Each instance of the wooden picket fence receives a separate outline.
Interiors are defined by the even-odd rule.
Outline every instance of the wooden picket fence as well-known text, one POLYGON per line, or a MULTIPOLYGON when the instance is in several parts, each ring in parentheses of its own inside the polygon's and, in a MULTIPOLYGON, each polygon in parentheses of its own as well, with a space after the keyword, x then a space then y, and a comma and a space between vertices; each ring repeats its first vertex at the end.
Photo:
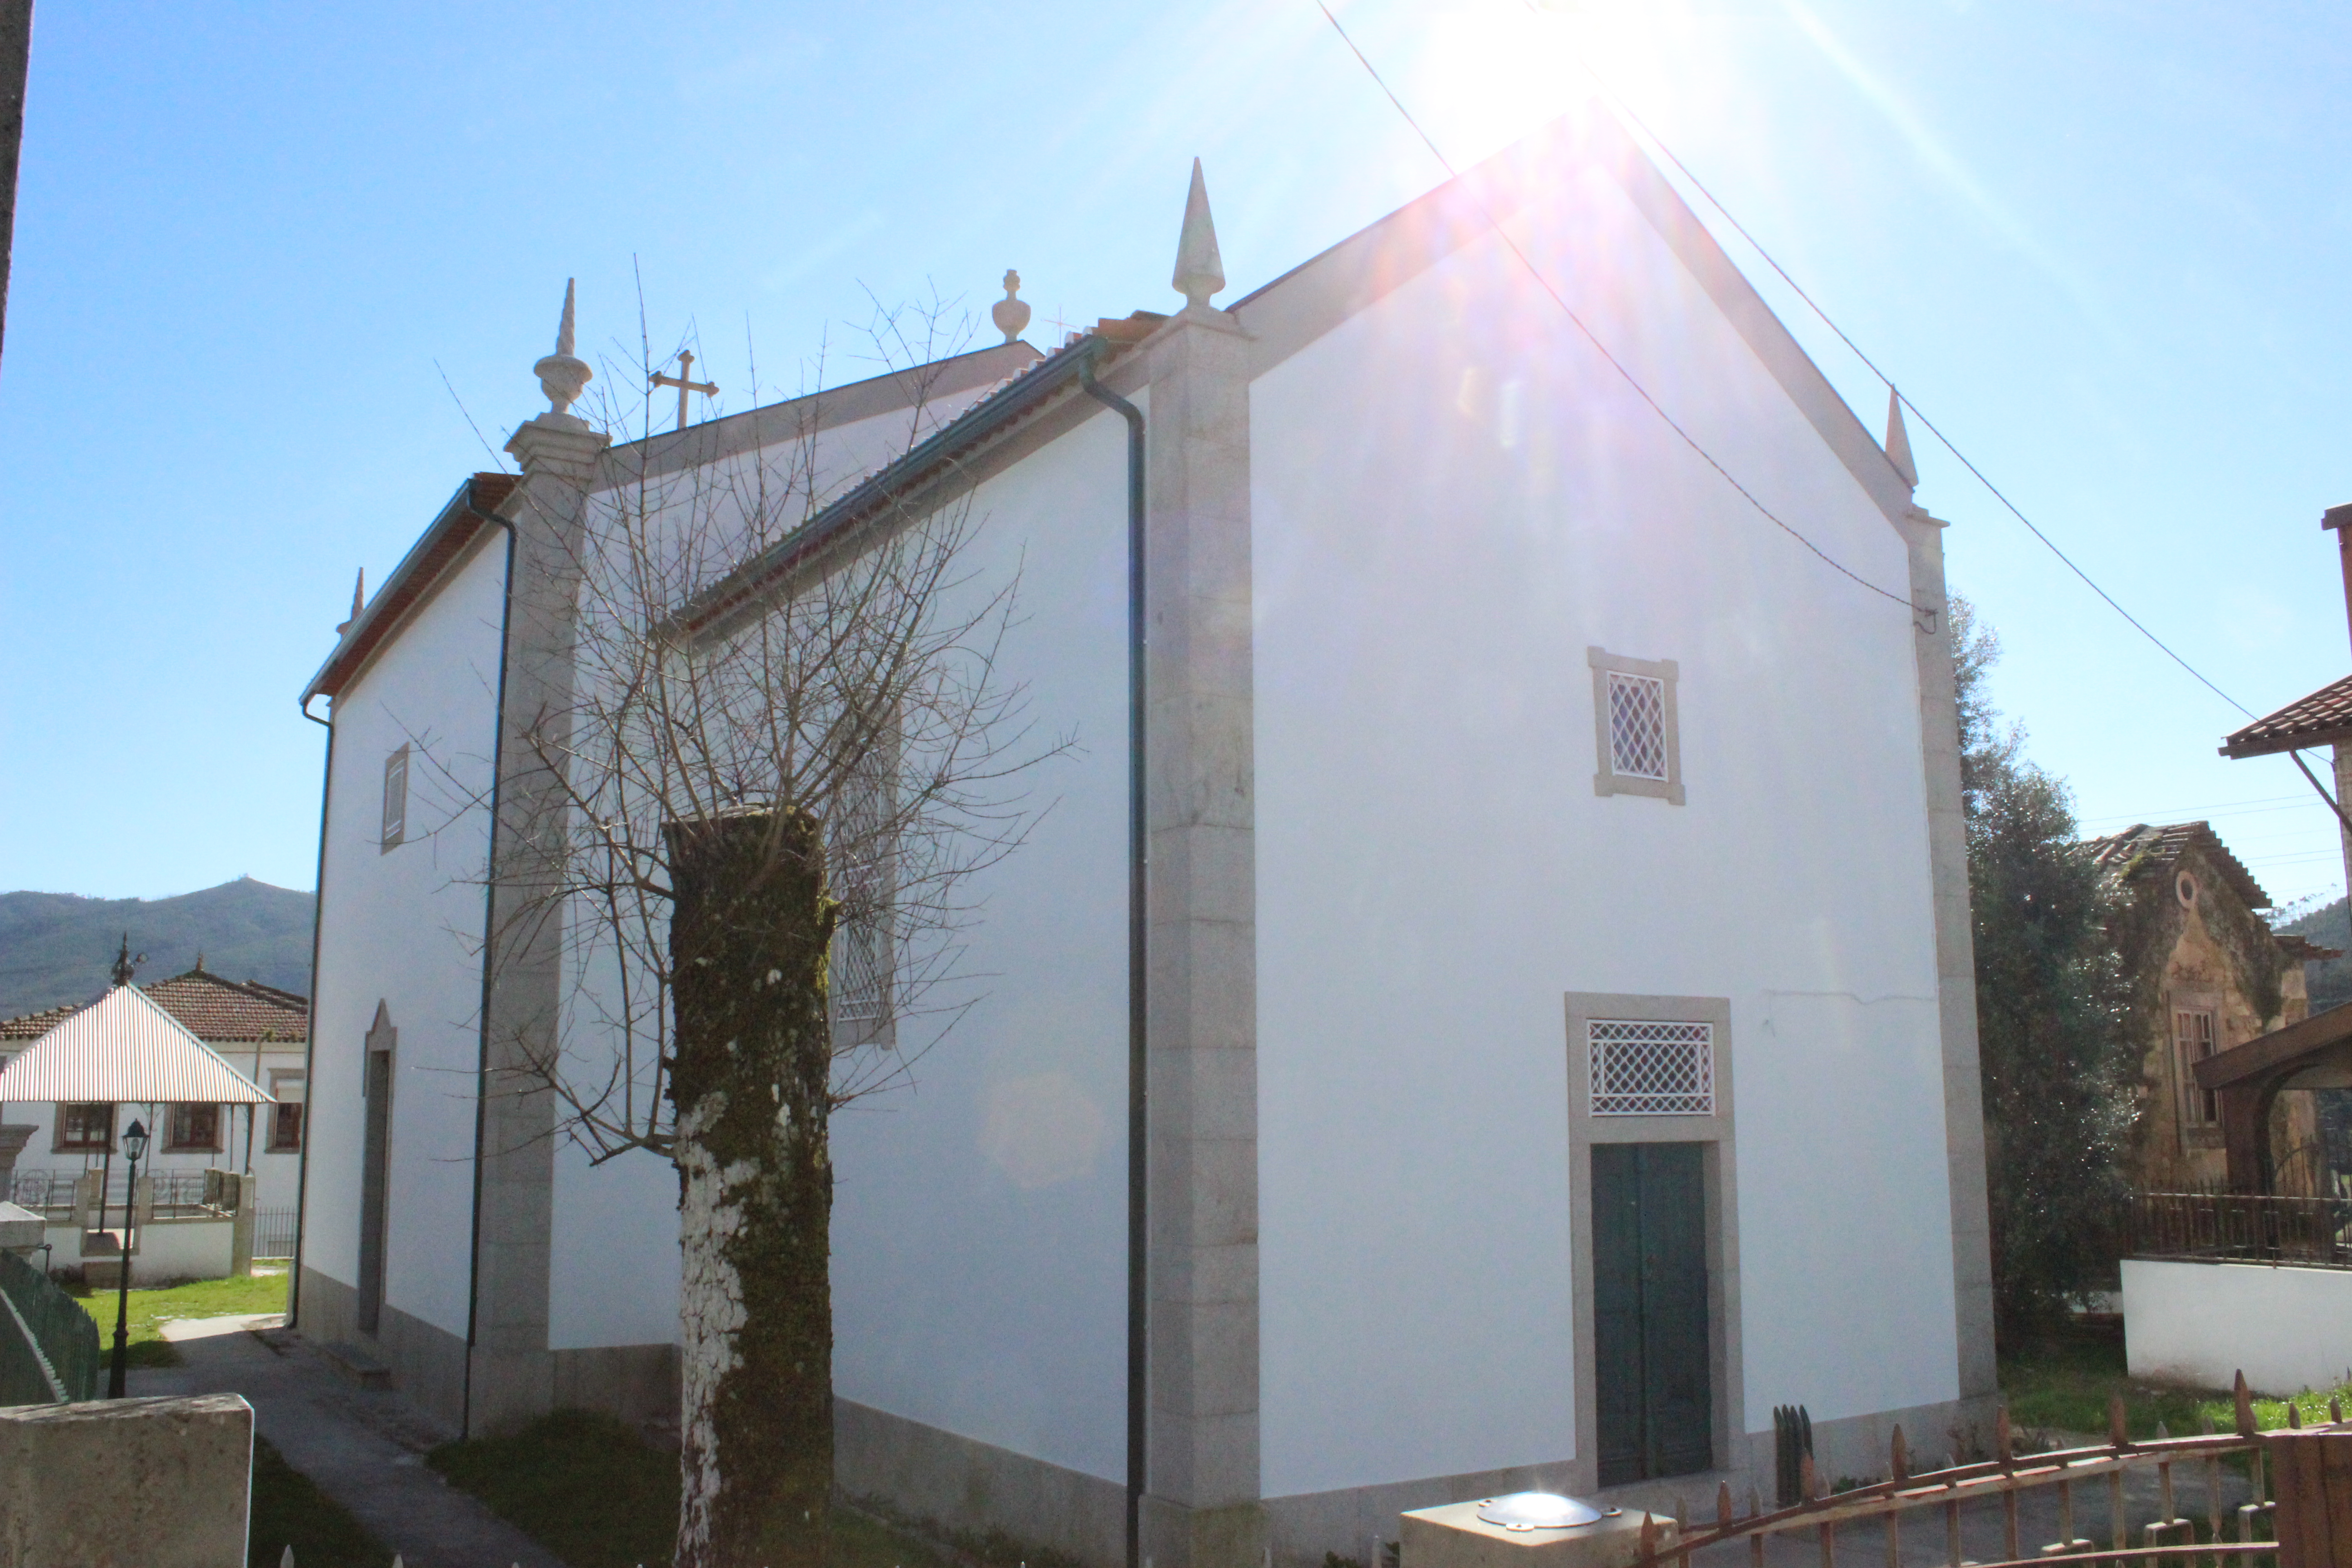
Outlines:
MULTIPOLYGON (((2236 1379, 2235 1432, 2168 1436, 2136 1442, 2128 1436, 2121 1397, 2111 1403, 2109 1439, 2102 1445, 2018 1456, 2005 1409, 1997 1417, 1994 1458, 1915 1474, 1901 1427, 1893 1434, 1887 1479, 1825 1494, 1810 1454, 1801 1460, 1801 1501, 1767 1513, 1752 1492, 1745 1517, 1737 1514, 1728 1483, 1718 1486, 1713 1523, 1685 1518, 1672 1533, 1644 1516, 1638 1560, 1643 1568, 1690 1568, 1693 1557, 1745 1543, 1753 1568, 1764 1568, 1768 1541, 1809 1533, 1817 1540, 1821 1568, 1836 1568, 1839 1529, 1866 1521, 1882 1521, 1887 1568, 1901 1568, 1904 1523, 1923 1513, 1941 1516, 1947 1568, 2057 1568, 2072 1564, 2183 1562, 2180 1568, 2215 1568, 2282 1553, 2273 1525, 2280 1511, 2265 1492, 2265 1453, 2280 1434, 2258 1434, 2243 1374, 2236 1379), (1962 1510, 1998 1500, 2002 1512, 2004 1550, 1999 1562, 1977 1563, 1962 1557, 1962 1510), (2020 1539, 2020 1498, 2045 1488, 2057 1490, 2060 1539, 2030 1552, 2020 1539), (2102 1547, 2075 1530, 2075 1489, 2105 1482, 2111 1540, 2102 1547), (2132 1541, 2126 1499, 2126 1476, 2152 1470, 2158 1479, 2157 1513, 2132 1541), (2253 1499, 2224 1515, 2221 1476, 2226 1460, 2244 1461, 2253 1499), (2200 1474, 2204 1526, 2179 1511, 2174 1472, 2181 1467, 2200 1474)), ((2321 1568, 2336 1561, 2328 1552, 2301 1552, 2291 1541, 2281 1568, 2321 1568)), ((2335 1502, 2337 1514, 2352 1513, 2352 1447, 2346 1447, 2344 1498, 2335 1502)), ((2352 1445, 2339 1405, 2331 1403, 2328 1431, 2352 1445)), ((2352 1568, 2351 1551, 2337 1568, 2352 1568)))

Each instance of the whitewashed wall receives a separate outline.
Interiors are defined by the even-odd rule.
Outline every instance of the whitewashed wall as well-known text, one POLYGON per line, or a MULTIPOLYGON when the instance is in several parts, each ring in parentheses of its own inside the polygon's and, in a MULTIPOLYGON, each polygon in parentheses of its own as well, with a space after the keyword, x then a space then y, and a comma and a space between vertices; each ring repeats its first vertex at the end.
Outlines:
POLYGON ((2352 1376, 2352 1272, 2319 1268, 2126 1259, 2121 1267, 2127 1363, 2132 1377, 2206 1389, 2229 1389, 2241 1371, 2255 1391, 2277 1396, 2338 1386, 2352 1376))
POLYGON ((467 1325, 484 895, 488 820, 486 802, 492 769, 506 552, 503 530, 487 529, 474 554, 334 704, 335 739, 322 890, 321 936, 315 998, 305 1266, 355 1286, 364 1107, 361 1097, 363 1040, 382 1000, 399 1032, 390 1145, 395 1173, 387 1207, 386 1303, 460 1337, 467 1325), (383 761, 403 742, 412 743, 407 841, 387 854, 380 850, 383 761))
MULTIPOLYGON (((1002 678, 1026 685, 1038 742, 1066 734, 1075 747, 1021 781, 1038 818, 1027 845, 972 887, 986 899, 961 963, 971 1008, 934 1048, 911 1061, 912 1085, 853 1105, 835 1121, 835 1386, 842 1397, 1107 1479, 1124 1474, 1127 667, 1124 425, 1105 411, 981 489, 973 505, 982 528, 967 558, 986 583, 1021 570, 1023 618, 1007 640, 1002 678)), ((902 1024, 901 1047, 918 1051, 936 1030, 902 1024)))
MULTIPOLYGON (((141 1163, 142 1174, 156 1172, 201 1172, 211 1167, 239 1171, 246 1167, 247 1112, 243 1107, 224 1108, 221 1113, 221 1148, 214 1151, 167 1151, 163 1144, 171 1110, 165 1105, 140 1103, 121 1106, 117 1114, 117 1133, 136 1118, 152 1133, 149 1153, 141 1163)), ((0 1121, 34 1124, 38 1130, 16 1163, 15 1174, 25 1177, 39 1171, 71 1175, 104 1163, 99 1156, 78 1150, 61 1151, 53 1147, 58 1130, 58 1106, 52 1102, 10 1102, 0 1108, 0 1121)), ((269 1149, 270 1107, 263 1106, 256 1112, 251 1156, 259 1207, 291 1208, 299 1202, 299 1152, 269 1149)), ((263 1051, 258 1082, 267 1090, 275 1073, 301 1072, 304 1058, 300 1047, 272 1046, 263 1051)), ((240 1073, 253 1078, 255 1058, 252 1046, 229 1044, 214 1047, 240 1073)), ((111 1169, 114 1182, 121 1182, 125 1167, 119 1155, 111 1169)), ((299 1084, 290 1093, 300 1096, 299 1084)))
MULTIPOLYGON (((1024 571, 1023 623, 1010 638, 1006 680, 1028 683, 1040 738, 1077 733, 1086 754, 1053 761, 1023 784, 1045 815, 1032 843, 975 889, 989 900, 961 969, 984 977, 957 992, 974 1005, 937 1049, 912 1063, 910 1083, 846 1110, 836 1123, 836 1388, 845 1397, 1102 1474, 1120 1474, 1124 1216, 1125 597, 1123 431, 1098 418, 982 490, 974 502, 973 591, 1024 571), (1080 1261, 1064 1248, 1074 1236, 1097 1250, 1080 1261)), ((677 1338, 677 1183, 667 1162, 635 1153, 596 1166, 574 1145, 556 1157, 550 1332, 552 1349, 667 1342, 677 1338)), ((824 431, 814 463, 822 487, 836 490, 904 450, 911 416, 905 410, 824 431)), ((796 458, 730 458, 720 476, 672 487, 673 508, 744 492, 755 459, 782 468, 796 458)), ((569 1012, 568 1046, 591 1050, 583 1007, 569 1012)), ((915 1019, 899 1037, 910 1057, 937 1033, 915 1019)), ((973 393, 933 404, 926 423, 969 405, 973 393)))
MULTIPOLYGON (((1493 237, 1475 243, 1265 374, 1253 387, 1264 1464, 1268 1497, 1559 1459, 1575 1450, 1564 992, 1727 995, 1734 1038, 1746 1426, 1763 1429, 1774 1403, 1806 1402, 1816 1421, 1955 1396, 1955 1325, 1925 807, 1910 615, 1838 575, 1747 506, 1646 408, 1493 237), (1597 795, 1591 647, 1679 664, 1680 747, 1689 804, 1597 795)), ((1902 594, 1906 551, 1892 528, 1612 180, 1589 170, 1560 180, 1547 221, 1513 231, 1622 360, 1745 482, 1843 563, 1902 594)))

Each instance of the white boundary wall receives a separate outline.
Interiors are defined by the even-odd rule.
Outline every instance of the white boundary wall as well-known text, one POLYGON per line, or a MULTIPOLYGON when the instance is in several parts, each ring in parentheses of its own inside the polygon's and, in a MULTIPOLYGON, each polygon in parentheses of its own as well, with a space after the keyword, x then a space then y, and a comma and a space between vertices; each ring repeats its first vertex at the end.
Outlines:
POLYGON ((2131 1376, 2227 1389, 2242 1369, 2252 1388, 2280 1394, 2336 1385, 2352 1375, 2352 1270, 2232 1263, 2125 1260, 2121 1267, 2128 1371, 2131 1376))

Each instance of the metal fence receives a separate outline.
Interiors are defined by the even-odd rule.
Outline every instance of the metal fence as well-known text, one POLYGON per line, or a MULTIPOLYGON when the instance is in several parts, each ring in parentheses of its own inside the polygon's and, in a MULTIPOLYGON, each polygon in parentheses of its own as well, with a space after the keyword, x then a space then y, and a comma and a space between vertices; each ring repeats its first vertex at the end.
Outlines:
POLYGON ((299 1208, 259 1208, 255 1211, 254 1256, 257 1258, 290 1258, 295 1252, 299 1235, 299 1208))
POLYGON ((96 1322, 80 1305, 47 1279, 38 1268, 13 1252, 0 1251, 0 1405, 94 1399, 99 1386, 100 1340, 96 1322))
POLYGON ((2352 1268, 2352 1201, 2338 1198, 2275 1196, 2225 1193, 2142 1193, 2134 1195, 2131 1213, 2131 1256, 2151 1258, 2259 1261, 2322 1268, 2352 1268))
POLYGON ((2271 1528, 2275 1508, 2264 1496, 2265 1437, 2256 1435, 2250 1396, 2241 1376, 2237 1387, 2237 1432, 2135 1442, 2127 1438, 2120 1399, 2112 1405, 2108 1443, 2027 1456, 2015 1452, 2006 1410, 1998 1416, 1994 1458, 1913 1474, 1900 1427, 1895 1430, 1887 1478, 1825 1494, 1810 1453, 1801 1458, 1800 1501, 1765 1513, 1751 1495, 1748 1517, 1738 1517, 1728 1485, 1719 1487, 1712 1523, 1689 1519, 1664 1529, 1643 1517, 1637 1568, 1692 1568, 1692 1558, 1704 1554, 1710 1568, 1766 1564, 1768 1543, 1791 1536, 1815 1538, 1822 1568, 1835 1568, 1840 1528, 1874 1524, 1890 1568, 1904 1562, 1903 1526, 1906 1520, 1925 1513, 1924 1525, 1940 1524, 1949 1568, 1979 1562, 1982 1568, 2048 1568, 2053 1564, 2147 1563, 2154 1568, 2168 1558, 2189 1558, 2179 1568, 2242 1563, 2279 1551, 2271 1528), (2033 1551, 2025 1545, 2021 1523, 2020 1495, 2055 1491, 2058 1540, 2033 1551), (2103 1546, 2077 1532, 2077 1489, 2088 1485, 2106 1492, 2103 1511, 2110 1541, 2103 1546), (2153 1473, 2158 1482, 2135 1541, 2126 1472, 2153 1473), (2222 1472, 2243 1465, 2251 1482, 2252 1501, 2228 1508, 2222 1472), (1963 1513, 1979 1520, 1973 1552, 1963 1557, 1963 1513), (2191 1484, 2176 1490, 2175 1468, 2187 1469, 2191 1484), (2181 1508, 2193 1495, 2202 1519, 2181 1508), (1997 1506, 1999 1535, 1985 1533, 1997 1506))

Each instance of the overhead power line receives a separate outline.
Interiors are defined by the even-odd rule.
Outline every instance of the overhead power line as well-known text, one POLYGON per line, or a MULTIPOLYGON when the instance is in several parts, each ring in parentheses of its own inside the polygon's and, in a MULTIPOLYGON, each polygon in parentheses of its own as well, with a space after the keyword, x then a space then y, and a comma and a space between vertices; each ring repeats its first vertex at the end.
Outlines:
MULTIPOLYGON (((2250 719, 2258 716, 2203 673, 2124 606, 2034 522, 1877 364, 1689 168, 1656 132, 1580 58, 1578 64, 1598 89, 1641 131, 1803 302, 2011 514, 2098 597, 2159 651, 2222 701, 2250 719)), ((1759 512, 1826 563, 1869 591, 1917 611, 1918 606, 1856 574, 1767 508, 1659 404, 1564 300, 1473 191, 1490 226, 1550 299, 1663 421, 1759 512)), ((1325 18, 1401 116, 1453 180, 1461 174, 1346 30, 1325 0, 1314 0, 1325 18)), ((2321 784, 2298 750, 2286 753, 2347 834, 2352 834, 2352 814, 2321 784)))
MULTIPOLYGON (((1853 572, 1765 505, 1660 404, 1579 315, 1503 226, 1477 193, 1465 184, 1464 188, 1477 204, 1491 227, 1529 275, 1600 354, 1669 428, 1756 510, 1832 569, 1870 592, 1917 614, 1920 609, 1907 596, 1893 593, 1853 572)), ((1461 174, 1350 37, 1324 0, 1314 0, 1328 23, 1402 118, 1436 159, 1450 178, 1459 182, 1461 174)))

